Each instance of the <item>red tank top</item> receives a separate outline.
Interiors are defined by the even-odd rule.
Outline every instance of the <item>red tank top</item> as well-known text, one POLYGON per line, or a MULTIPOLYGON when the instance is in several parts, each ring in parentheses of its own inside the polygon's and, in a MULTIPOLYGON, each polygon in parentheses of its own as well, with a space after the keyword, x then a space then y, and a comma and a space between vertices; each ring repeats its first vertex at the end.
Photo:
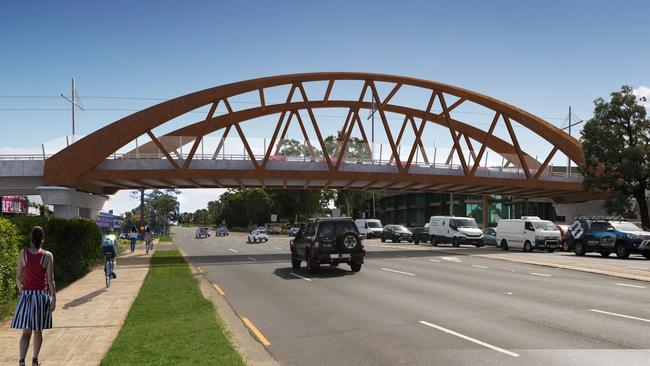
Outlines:
POLYGON ((46 290, 48 287, 46 276, 46 269, 41 265, 43 256, 45 255, 45 250, 40 249, 38 253, 34 254, 27 249, 24 250, 25 256, 25 264, 23 268, 24 277, 23 284, 23 290, 46 290))

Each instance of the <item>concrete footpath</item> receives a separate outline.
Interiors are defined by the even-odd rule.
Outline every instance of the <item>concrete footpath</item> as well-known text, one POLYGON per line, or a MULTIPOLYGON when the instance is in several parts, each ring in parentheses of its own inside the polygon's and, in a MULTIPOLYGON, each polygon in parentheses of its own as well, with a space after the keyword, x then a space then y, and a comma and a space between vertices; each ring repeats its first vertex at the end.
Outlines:
MULTIPOLYGON (((118 258, 115 271, 118 277, 112 281, 110 288, 105 287, 103 267, 98 267, 82 278, 57 293, 57 307, 53 315, 53 328, 44 332, 44 341, 39 357, 44 365, 99 365, 118 333, 139 291, 148 272, 150 256, 145 254, 143 246, 139 245, 134 254, 126 254, 118 258)), ((0 326, 0 365, 18 365, 18 344, 22 331, 9 328, 10 321, 0 326)), ((26 360, 31 365, 32 353, 31 344, 26 360)))

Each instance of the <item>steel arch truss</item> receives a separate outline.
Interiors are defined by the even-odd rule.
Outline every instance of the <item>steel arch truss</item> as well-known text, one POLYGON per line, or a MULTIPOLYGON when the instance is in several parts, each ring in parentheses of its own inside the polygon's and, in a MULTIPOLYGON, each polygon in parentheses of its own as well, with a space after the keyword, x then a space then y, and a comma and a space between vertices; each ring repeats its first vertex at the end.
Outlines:
POLYGON ((390 75, 359 73, 311 73, 278 76, 249 80, 208 89, 172 99, 128 116, 98 130, 49 158, 45 165, 44 184, 66 186, 94 193, 109 194, 121 189, 176 187, 183 188, 212 187, 262 187, 341 188, 462 192, 476 194, 509 194, 560 199, 583 192, 579 179, 545 177, 549 163, 557 152, 563 153, 578 165, 583 163, 579 142, 540 118, 498 100, 461 88, 424 80, 390 75), (375 111, 391 152, 388 160, 358 165, 357 169, 345 168, 345 154, 353 129, 359 129, 364 144, 370 143, 359 113, 363 110, 375 111), (446 163, 455 155, 460 162, 458 169, 443 170, 431 165, 422 140, 423 132, 428 124, 436 124, 447 129, 454 144, 446 163), (297 124, 305 138, 309 161, 293 165, 275 160, 291 123, 297 124), (269 128, 269 143, 262 154, 255 155, 241 126, 246 121, 269 115, 279 115, 277 122, 269 128), (347 114, 340 127, 336 147, 328 150, 315 111, 328 108, 347 109, 347 114), (514 121, 544 139, 553 148, 541 163, 523 151, 513 126, 514 121), (453 111, 468 101, 493 111, 494 115, 487 131, 453 117, 453 111), (207 115, 199 121, 161 136, 155 136, 153 129, 179 116, 205 106, 210 106, 207 115), (218 158, 227 137, 235 132, 241 140, 246 151, 239 166, 220 164, 218 158), (508 164, 518 171, 518 175, 488 174, 480 164, 488 148, 507 158, 508 164), (404 86, 423 88, 429 93, 428 102, 419 108, 391 102, 404 86), (201 153, 202 164, 193 164, 204 137, 215 131, 223 131, 219 144, 206 163, 205 154, 201 153), (360 81, 361 89, 356 98, 332 99, 332 89, 340 81, 360 81), (258 95, 258 103, 241 110, 234 110, 230 104, 233 97, 252 92, 258 95), (273 104, 267 102, 266 91, 273 87, 290 86, 285 101, 273 104), (120 148, 143 134, 148 135, 151 141, 126 154, 115 155, 120 148), (305 83, 320 82, 326 85, 322 98, 309 99, 305 83), (405 158, 398 150, 407 129, 412 131, 414 139, 405 158), (143 161, 142 156, 156 152, 166 164, 132 164, 132 160, 143 161), (499 120, 505 125, 512 142, 507 142, 493 134, 499 120), (387 117, 388 113, 404 116, 399 130, 392 130, 387 117), (191 148, 187 154, 178 151, 184 143, 183 136, 193 136, 191 148), (392 88, 383 98, 378 91, 378 83, 390 84, 392 88), (317 141, 310 141, 306 131, 306 125, 314 131, 317 141), (421 157, 425 166, 414 167, 415 156, 421 157), (461 147, 463 141, 469 150, 467 154, 461 147), (475 151, 472 140, 481 144, 475 151), (215 113, 221 105, 225 113, 215 113), (434 102, 441 107, 433 110, 434 102))

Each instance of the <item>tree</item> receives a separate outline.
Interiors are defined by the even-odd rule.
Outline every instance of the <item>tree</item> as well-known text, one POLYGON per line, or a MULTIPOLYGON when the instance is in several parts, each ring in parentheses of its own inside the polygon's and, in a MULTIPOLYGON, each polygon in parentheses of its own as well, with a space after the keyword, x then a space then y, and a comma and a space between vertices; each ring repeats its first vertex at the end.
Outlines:
POLYGON ((582 147, 585 163, 580 169, 584 177, 583 186, 590 192, 606 191, 612 193, 606 200, 606 206, 610 213, 628 214, 631 207, 629 197, 634 197, 639 207, 642 224, 646 228, 650 227, 650 220, 645 192, 650 186, 650 121, 647 117, 645 108, 639 103, 630 86, 623 86, 620 91, 611 94, 611 100, 608 102, 601 98, 595 100, 594 117, 585 124, 582 133, 582 147))
MULTIPOLYGON (((177 197, 181 192, 175 189, 169 189, 163 190, 155 189, 150 192, 145 194, 144 201, 144 221, 153 231, 160 232, 167 234, 172 221, 176 221, 180 219, 179 204, 177 197)), ((123 223, 123 227, 131 228, 132 226, 139 227, 140 223, 140 204, 132 210, 130 215, 127 214, 123 223)), ((131 199, 140 199, 140 191, 131 191, 131 199)))
POLYGON ((265 191, 261 189, 230 189, 223 194, 220 199, 221 205, 221 210, 219 220, 225 220, 231 226, 245 227, 252 224, 260 225, 266 222, 270 219, 271 207, 273 203, 269 194, 265 191))

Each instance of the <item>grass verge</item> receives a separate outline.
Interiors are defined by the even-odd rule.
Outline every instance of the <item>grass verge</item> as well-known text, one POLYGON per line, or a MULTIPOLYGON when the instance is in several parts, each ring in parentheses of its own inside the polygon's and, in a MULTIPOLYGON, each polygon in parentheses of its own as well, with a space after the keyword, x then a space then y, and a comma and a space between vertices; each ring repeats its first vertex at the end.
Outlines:
POLYGON ((151 260, 150 269, 141 289, 129 312, 124 324, 101 364, 102 365, 244 365, 241 356, 234 348, 223 322, 214 309, 213 304, 203 297, 197 282, 178 250, 155 251, 151 260))
POLYGON ((159 241, 162 242, 172 242, 173 240, 171 235, 162 235, 159 237, 159 241))

